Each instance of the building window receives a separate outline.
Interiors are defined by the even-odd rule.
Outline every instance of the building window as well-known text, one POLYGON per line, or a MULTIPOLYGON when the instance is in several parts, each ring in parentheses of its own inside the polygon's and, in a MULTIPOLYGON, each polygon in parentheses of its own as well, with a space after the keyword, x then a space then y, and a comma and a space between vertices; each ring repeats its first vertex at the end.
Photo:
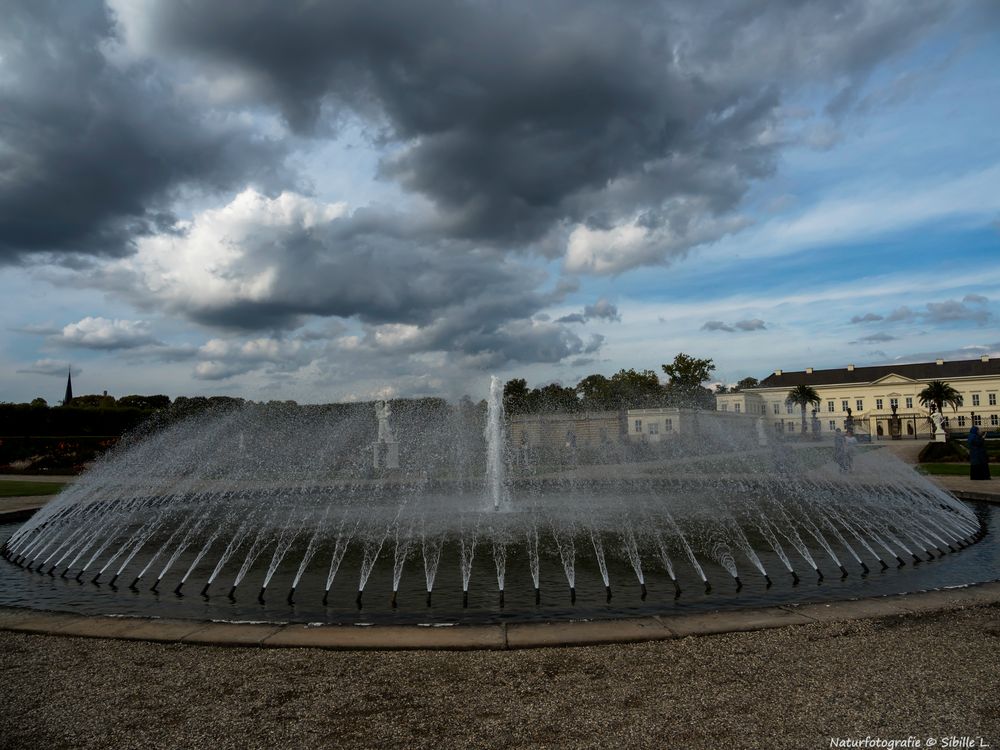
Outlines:
POLYGON ((997 393, 989 393, 988 396, 988 404, 991 406, 995 406, 997 403, 997 393))
POLYGON ((898 409, 898 398, 890 398, 890 409, 898 409))
POLYGON ((980 404, 980 398, 979 394, 972 394, 972 406, 979 406, 980 404))
POLYGON ((946 428, 950 427, 949 420, 950 422, 949 417, 945 416, 942 421, 943 426, 946 428))
POLYGON ((864 408, 863 401, 862 399, 857 399, 856 402, 856 410, 860 412, 863 412, 864 408))
POLYGON ((966 425, 966 419, 964 415, 960 415, 957 419, 959 428, 964 428, 966 425))
POLYGON ((786 431, 789 432, 794 432, 795 430, 795 423, 793 422, 788 422, 787 424, 786 431))
POLYGON ((848 410, 849 406, 849 401, 847 400, 842 400, 841 403, 841 410, 842 412, 846 412, 848 410))
POLYGON ((773 412, 776 416, 780 414, 780 402, 777 402, 773 404, 773 412))
POLYGON ((793 414, 794 412, 794 404, 790 403, 786 403, 786 413, 789 414, 793 414))
POLYGON ((982 419, 981 415, 977 415, 979 414, 973 416, 973 422, 975 426, 982 426, 982 419))
POLYGON ((1000 419, 997 414, 992 414, 990 417, 990 423, 992 427, 996 427, 1000 426, 1000 419))
POLYGON ((883 410, 883 399, 877 397, 876 402, 876 410, 880 411, 883 410))
POLYGON ((665 421, 665 432, 672 432, 673 430, 672 422, 672 418, 666 418, 665 421))
POLYGON ((828 401, 827 402, 827 408, 828 412, 834 412, 834 401, 830 400, 828 401))
POLYGON ((722 404, 721 405, 721 411, 726 412, 728 411, 728 404, 724 403, 722 404))
POLYGON ((912 409, 913 407, 913 398, 911 397, 906 397, 905 402, 907 410, 908 409, 912 409))
POLYGON ((652 422, 648 424, 648 431, 650 435, 659 435, 659 426, 657 422, 652 422))
POLYGON ((636 419, 634 424, 634 428, 636 433, 641 433, 642 431, 642 420, 640 419, 636 419))
POLYGON ((835 420, 829 420, 829 429, 830 431, 834 431, 836 429, 835 424, 835 420))
POLYGON ((741 405, 738 403, 734 403, 734 412, 736 413, 740 413, 741 411, 741 405))

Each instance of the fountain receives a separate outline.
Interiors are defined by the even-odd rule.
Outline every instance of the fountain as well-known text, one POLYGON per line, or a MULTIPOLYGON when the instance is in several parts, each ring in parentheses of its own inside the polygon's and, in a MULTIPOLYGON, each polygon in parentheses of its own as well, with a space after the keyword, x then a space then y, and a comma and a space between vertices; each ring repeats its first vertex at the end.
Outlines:
MULTIPOLYGON (((572 446, 546 436, 565 428, 538 427, 529 459, 507 450, 513 422, 504 415, 502 383, 494 376, 486 403, 451 405, 436 399, 377 403, 374 421, 370 405, 297 406, 252 404, 196 415, 129 438, 10 536, 2 548, 5 559, 25 569, 102 589, 102 607, 114 607, 107 595, 138 597, 169 612, 183 599, 203 607, 262 607, 332 620, 349 619, 344 602, 363 609, 369 581, 396 608, 427 609, 444 575, 450 604, 459 586, 462 606, 490 616, 542 606, 542 589, 563 588, 544 616, 564 617, 584 586, 587 607, 611 606, 613 587, 635 593, 615 596, 615 607, 643 607, 647 597, 672 605, 689 597, 746 597, 752 604, 798 596, 805 573, 823 586, 850 577, 859 582, 893 565, 909 568, 960 550, 981 538, 984 530, 976 512, 879 449, 861 452, 850 475, 839 471, 830 446, 767 437, 760 420, 678 410, 679 431, 658 444, 575 434, 572 446), (127 590, 115 594, 118 580, 132 580, 127 590), (493 568, 495 585, 478 570, 493 568), (174 603, 161 598, 161 591, 174 591, 174 603)), ((571 418, 552 414, 535 419, 538 426, 571 418)))

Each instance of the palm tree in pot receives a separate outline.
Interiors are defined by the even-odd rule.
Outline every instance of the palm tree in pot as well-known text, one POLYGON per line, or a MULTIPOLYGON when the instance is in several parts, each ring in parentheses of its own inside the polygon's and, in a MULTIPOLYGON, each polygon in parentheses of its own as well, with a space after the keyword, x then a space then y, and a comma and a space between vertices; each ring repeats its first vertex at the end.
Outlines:
POLYGON ((939 412, 943 414, 943 406, 950 405, 955 411, 962 406, 964 400, 961 394, 946 382, 938 380, 933 380, 918 395, 919 402, 926 408, 932 403, 939 412))
POLYGON ((800 406, 801 412, 801 431, 804 436, 807 434, 807 425, 806 416, 807 408, 812 404, 819 405, 821 399, 818 393, 813 387, 806 385, 797 385, 789 391, 786 397, 786 402, 800 406))

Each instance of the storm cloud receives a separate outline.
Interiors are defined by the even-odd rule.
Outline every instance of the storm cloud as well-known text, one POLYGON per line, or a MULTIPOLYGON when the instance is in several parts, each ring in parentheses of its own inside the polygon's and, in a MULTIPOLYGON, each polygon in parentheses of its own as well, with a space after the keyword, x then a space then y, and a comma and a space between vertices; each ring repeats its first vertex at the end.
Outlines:
POLYGON ((4 69, 0 81, 0 264, 51 254, 66 256, 113 256, 131 253, 135 238, 165 230, 173 220, 172 206, 180 188, 226 189, 250 179, 274 176, 280 168, 279 147, 236 120, 213 119, 180 98, 157 68, 148 65, 118 66, 105 55, 115 30, 110 13, 99 3, 89 0, 65 4, 43 0, 5 3, 4 22, 0 27, 0 55, 4 69))
POLYGON ((275 106, 292 132, 312 135, 335 128, 347 112, 366 121, 384 142, 396 144, 381 159, 382 176, 430 200, 439 212, 440 232, 511 248, 576 228, 590 233, 630 228, 633 237, 590 235, 584 256, 579 239, 569 266, 580 272, 614 273, 707 243, 742 225, 729 216, 753 180, 771 173, 778 149, 795 135, 780 132, 782 95, 818 79, 842 82, 830 95, 841 110, 879 62, 913 43, 945 13, 948 4, 933 0, 903 7, 857 1, 834 6, 821 2, 760 4, 743 0, 724 3, 630 3, 626 11, 614 3, 555 0, 529 4, 485 4, 438 0, 417 4, 396 0, 384 3, 238 2, 175 3, 162 0, 114 1, 125 46, 143 60, 196 60, 205 77, 239 91, 244 101, 275 106))
MULTIPOLYGON (((378 372, 410 388, 439 388, 441 373, 594 359, 606 340, 573 325, 619 322, 622 314, 609 299, 580 300, 586 276, 611 276, 670 262, 749 226, 742 204, 753 183, 771 175, 786 147, 829 148, 873 73, 886 61, 914 46, 952 10, 945 0, 898 4, 802 2, 640 3, 552 0, 533 3, 405 2, 94 0, 13 0, 0 31, 0 263, 39 267, 68 286, 89 286, 131 305, 149 323, 90 315, 51 334, 52 343, 139 356, 158 345, 157 320, 186 321, 208 331, 197 343, 161 348, 192 360, 198 380, 223 380, 263 370, 278 378, 311 366, 316 378, 363 381, 378 372), (368 180, 379 198, 352 194, 353 172, 340 176, 341 194, 320 187, 315 155, 350 138, 372 155, 368 180), (814 109, 806 116, 789 113, 788 101, 808 95, 814 109), (576 311, 553 321, 545 311, 557 305, 576 311)), ((705 330, 754 331, 767 327, 758 319, 706 322, 705 330)), ((983 320, 980 301, 957 302, 983 320)), ((924 315, 946 319, 955 309, 929 309, 924 315)))

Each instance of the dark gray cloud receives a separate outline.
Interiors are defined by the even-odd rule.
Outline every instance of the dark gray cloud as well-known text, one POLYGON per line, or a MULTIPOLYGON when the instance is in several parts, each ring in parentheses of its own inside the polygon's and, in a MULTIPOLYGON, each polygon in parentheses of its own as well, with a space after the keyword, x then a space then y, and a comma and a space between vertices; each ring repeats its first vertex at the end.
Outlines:
POLYGON ((909 353, 893 357, 893 362, 905 362, 909 363, 934 361, 939 358, 946 361, 978 359, 985 354, 993 359, 1000 358, 1000 340, 987 344, 975 344, 949 349, 943 349, 909 353))
POLYGON ((741 331, 746 332, 760 330, 766 330, 766 324, 763 320, 755 318, 737 321, 730 324, 718 320, 708 321, 702 326, 702 330, 711 331, 717 331, 734 332, 741 331))
POLYGON ((711 331, 723 331, 732 332, 736 330, 733 327, 721 321, 715 320, 708 321, 702 326, 702 330, 711 331))
POLYGON ((944 323, 962 321, 973 321, 980 325, 987 323, 992 317, 992 313, 981 305, 987 300, 979 295, 970 295, 975 298, 968 305, 966 301, 949 300, 939 303, 928 303, 923 318, 926 322, 937 323, 944 323))
POLYGON ((896 340, 896 337, 886 333, 881 332, 862 337, 855 341, 850 342, 851 344, 870 343, 881 343, 896 340))
POLYGON ((1 263, 54 254, 115 256, 130 253, 134 238, 166 229, 172 222, 172 205, 180 187, 220 190, 273 173, 280 149, 235 119, 213 119, 177 98, 169 83, 150 65, 118 66, 107 60, 105 45, 113 41, 113 21, 101 2, 84 0, 67 4, 45 0, 15 0, 4 5, 4 22, 0 26, 0 55, 4 71, 0 79, 0 258, 1 263))
POLYGON ((583 313, 588 319, 599 319, 614 322, 621 322, 621 316, 616 305, 603 298, 590 305, 585 305, 583 313))
POLYGON ((853 324, 875 322, 883 320, 883 316, 878 314, 871 313, 867 313, 863 315, 856 315, 851 318, 850 323, 853 324))
POLYGON ((840 81, 837 100, 850 101, 877 64, 920 38, 949 8, 942 0, 926 0, 905 6, 875 5, 860 0, 832 5, 822 2, 760 4, 746 0, 713 4, 640 2, 624 9, 613 3, 552 0, 529 4, 461 3, 445 0, 416 4, 398 0, 381 3, 234 2, 181 3, 151 0, 121 15, 132 47, 155 59, 191 59, 219 77, 242 75, 248 100, 273 104, 296 133, 322 133, 347 111, 368 120, 385 141, 397 144, 382 160, 383 175, 430 199, 439 210, 441 232, 504 244, 533 242, 571 221, 602 230, 628 220, 648 229, 668 229, 672 241, 638 254, 635 263, 662 261, 663 253, 715 238, 727 228, 709 229, 710 218, 732 211, 752 180, 771 172, 781 139, 765 137, 777 129, 783 93, 816 82, 840 81))
POLYGON ((979 294, 966 294, 962 300, 949 300, 927 303, 924 310, 915 310, 905 305, 894 309, 886 315, 870 313, 852 317, 850 323, 857 323, 881 321, 890 322, 919 322, 937 324, 970 321, 982 326, 994 318, 993 314, 986 306, 989 302, 988 298, 979 294))
POLYGON ((892 311, 884 317, 886 322, 907 322, 915 320, 917 316, 917 314, 907 306, 900 306, 892 311))
POLYGON ((561 323, 584 323, 590 320, 603 320, 609 322, 621 322, 621 316, 616 305, 612 304, 608 299, 600 298, 593 304, 585 305, 581 313, 574 313, 563 316, 557 319, 556 322, 561 323))
POLYGON ((71 365, 68 361, 51 359, 40 359, 25 367, 17 370, 18 373, 65 377, 71 371, 73 376, 79 376, 83 371, 81 367, 71 365))

